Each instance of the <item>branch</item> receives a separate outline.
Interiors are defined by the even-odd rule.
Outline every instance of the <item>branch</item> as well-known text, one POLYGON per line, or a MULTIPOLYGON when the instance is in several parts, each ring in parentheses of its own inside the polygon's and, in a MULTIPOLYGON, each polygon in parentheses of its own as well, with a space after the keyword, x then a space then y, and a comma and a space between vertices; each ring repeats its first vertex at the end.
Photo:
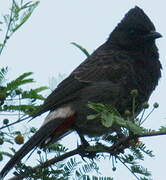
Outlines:
MULTIPOLYGON (((117 156, 117 154, 122 153, 125 149, 130 147, 130 142, 132 139, 133 141, 133 136, 126 136, 122 138, 118 141, 118 142, 109 147, 107 146, 101 145, 103 144, 98 144, 94 146, 90 146, 86 147, 82 145, 75 149, 71 151, 57 157, 55 157, 41 164, 34 167, 33 169, 34 173, 36 169, 40 168, 44 168, 49 167, 49 166, 66 159, 67 158, 68 158, 75 155, 81 155, 82 151, 82 149, 85 149, 86 152, 103 153, 108 153, 113 156, 117 156)), ((157 136, 162 135, 166 135, 166 131, 152 131, 154 132, 143 133, 139 135, 135 135, 135 137, 134 138, 145 137, 157 136)), ((28 177, 26 176, 15 176, 9 179, 10 180, 23 180, 21 179, 28 177)))
MULTIPOLYGON (((25 120, 30 118, 30 116, 24 118, 23 119, 19 118, 18 120, 14 122, 1 127, 0 126, 0 130, 1 130, 8 127, 21 122, 25 120)), ((29 121, 33 119, 32 117, 29 121)))
POLYGON ((10 38, 9 33, 12 21, 13 21, 13 7, 15 2, 14 1, 14 0, 12 2, 12 6, 10 12, 10 17, 9 22, 7 28, 7 32, 6 30, 5 37, 3 42, 3 46, 1 46, 0 51, 0 55, 1 55, 4 48, 9 38, 10 38))
POLYGON ((153 131, 151 132, 143 133, 139 135, 136 136, 138 137, 149 137, 162 135, 166 135, 166 131, 153 131))
MULTIPOLYGON (((48 167, 51 165, 63 160, 67 158, 77 154, 79 153, 78 148, 76 149, 71 151, 66 153, 67 154, 60 155, 62 156, 55 157, 41 164, 34 167, 33 169, 34 171, 39 168, 43 168, 48 167)), ((17 177, 19 176, 15 176, 9 179, 10 180, 23 180, 21 179, 25 178, 25 176, 21 176, 17 177)))

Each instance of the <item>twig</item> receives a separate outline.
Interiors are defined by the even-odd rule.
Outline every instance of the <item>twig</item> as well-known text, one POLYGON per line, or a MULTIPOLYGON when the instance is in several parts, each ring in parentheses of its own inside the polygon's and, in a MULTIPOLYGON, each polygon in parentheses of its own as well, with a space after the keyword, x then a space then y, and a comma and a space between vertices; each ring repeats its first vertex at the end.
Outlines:
POLYGON ((141 126, 143 124, 152 113, 155 109, 156 108, 153 108, 144 119, 140 124, 141 126))
POLYGON ((1 46, 0 51, 0 55, 1 55, 3 50, 5 46, 5 45, 10 37, 8 33, 9 33, 12 21, 13 21, 13 12, 14 2, 15 4, 14 0, 12 2, 12 8, 11 9, 9 22, 6 33, 5 32, 5 37, 3 42, 3 46, 1 46))
MULTIPOLYGON (((16 114, 12 113, 10 114, 8 113, 1 113, 0 116, 18 116, 18 113, 14 113, 16 114)), ((23 116, 25 114, 19 114, 23 116)))
POLYGON ((140 180, 138 176, 133 172, 131 170, 125 163, 126 162, 122 161, 119 157, 117 157, 120 162, 133 174, 137 180, 140 180))
POLYGON ((153 131, 151 132, 143 133, 137 136, 138 137, 149 137, 162 135, 166 135, 166 131, 153 131))
MULTIPOLYGON (((31 117, 29 116, 27 117, 26 117, 22 119, 18 119, 18 120, 14 122, 1 127, 0 126, 0 130, 1 130, 8 127, 21 122, 31 117)), ((30 120, 31 120, 31 119, 30 118, 30 120)))

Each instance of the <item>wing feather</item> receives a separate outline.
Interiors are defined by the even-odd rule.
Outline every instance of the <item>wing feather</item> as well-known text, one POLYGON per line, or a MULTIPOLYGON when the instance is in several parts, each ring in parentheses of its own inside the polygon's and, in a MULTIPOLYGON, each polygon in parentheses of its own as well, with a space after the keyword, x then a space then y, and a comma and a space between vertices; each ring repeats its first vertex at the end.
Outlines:
POLYGON ((93 54, 82 63, 64 80, 60 83, 57 87, 47 98, 39 111, 33 116, 35 117, 47 111, 53 110, 62 105, 69 102, 73 101, 77 98, 79 98, 79 92, 81 89, 91 85, 91 84, 95 82, 110 81, 115 83, 121 81, 125 80, 125 77, 127 77, 127 72, 131 72, 132 67, 131 66, 131 61, 129 64, 129 57, 123 53, 118 53, 118 51, 109 50, 105 49, 103 44, 102 46, 97 49, 93 54), (124 54, 123 57, 119 54, 124 54))

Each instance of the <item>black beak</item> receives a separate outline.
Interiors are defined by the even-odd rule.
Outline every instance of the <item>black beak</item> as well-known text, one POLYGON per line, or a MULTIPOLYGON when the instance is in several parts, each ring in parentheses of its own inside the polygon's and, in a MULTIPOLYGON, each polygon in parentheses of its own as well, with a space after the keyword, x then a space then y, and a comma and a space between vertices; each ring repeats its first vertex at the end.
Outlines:
POLYGON ((147 36, 146 34, 146 38, 149 39, 153 40, 156 39, 161 38, 163 36, 161 34, 155 31, 151 31, 147 36))

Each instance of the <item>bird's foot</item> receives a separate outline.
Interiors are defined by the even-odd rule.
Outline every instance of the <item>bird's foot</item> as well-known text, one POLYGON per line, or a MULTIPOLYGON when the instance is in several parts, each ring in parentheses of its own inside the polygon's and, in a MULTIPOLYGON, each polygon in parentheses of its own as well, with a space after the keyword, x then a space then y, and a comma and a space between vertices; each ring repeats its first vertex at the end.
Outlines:
POLYGON ((79 153, 83 160, 84 160, 84 157, 86 157, 90 159, 94 159, 96 156, 96 152, 91 152, 93 151, 88 150, 88 147, 91 147, 87 140, 85 139, 83 135, 79 135, 81 140, 81 145, 79 147, 79 153))
POLYGON ((91 147, 89 143, 88 142, 85 144, 81 144, 78 149, 79 149, 79 154, 84 161, 85 159, 83 158, 87 157, 85 158, 94 159, 96 156, 96 152, 91 151, 90 148, 88 151, 88 147, 91 147))

